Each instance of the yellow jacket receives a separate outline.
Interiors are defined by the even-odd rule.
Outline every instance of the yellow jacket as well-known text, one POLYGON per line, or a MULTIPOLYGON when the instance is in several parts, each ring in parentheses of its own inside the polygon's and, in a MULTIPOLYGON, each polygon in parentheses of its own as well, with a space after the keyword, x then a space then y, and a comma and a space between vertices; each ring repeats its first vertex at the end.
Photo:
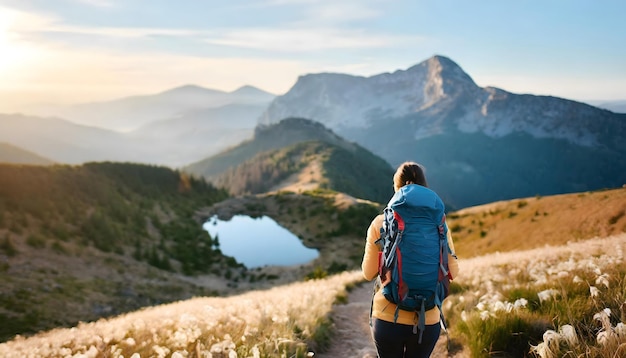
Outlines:
MULTIPOLYGON (((367 236, 362 264, 362 271, 364 278, 370 281, 376 278, 378 274, 378 259, 379 247, 375 242, 380 238, 380 231, 383 221, 383 215, 378 215, 371 223, 367 231, 367 236)), ((396 305, 390 302, 385 298, 379 289, 374 296, 372 308, 372 317, 386 321, 394 322, 394 316, 396 312, 396 305)), ((416 324, 418 319, 416 312, 398 310, 398 314, 397 323, 412 325, 416 324)), ((426 311, 425 320, 426 325, 430 325, 435 324, 440 321, 440 310, 435 306, 432 310, 426 311)), ((456 278, 459 271, 458 261, 455 256, 449 255, 449 268, 452 278, 456 278)), ((454 247, 452 237, 448 229, 448 243, 452 252, 454 252, 454 247)))

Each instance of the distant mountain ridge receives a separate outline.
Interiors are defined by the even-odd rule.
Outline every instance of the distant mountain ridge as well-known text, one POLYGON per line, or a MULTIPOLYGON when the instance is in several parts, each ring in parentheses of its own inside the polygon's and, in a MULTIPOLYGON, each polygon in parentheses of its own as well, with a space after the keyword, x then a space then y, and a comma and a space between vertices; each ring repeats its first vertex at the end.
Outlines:
POLYGON ((187 85, 153 95, 130 97, 114 101, 81 105, 73 108, 80 110, 67 113, 69 117, 42 117, 18 114, 0 114, 0 125, 3 129, 0 140, 50 158, 58 163, 78 164, 90 161, 129 161, 178 167, 200 160, 252 137, 258 118, 274 95, 251 86, 244 86, 232 92, 217 91, 192 85, 187 85), (118 130, 136 128, 123 134, 118 130))
POLYGON ((195 85, 184 85, 152 95, 131 96, 110 101, 87 103, 77 105, 66 108, 54 114, 78 123, 119 131, 129 131, 151 122, 185 115, 188 111, 195 111, 203 109, 219 107, 231 104, 252 105, 266 105, 276 96, 270 93, 251 86, 244 86, 231 92, 210 89, 195 85))
POLYGON ((367 77, 323 73, 302 76, 289 91, 272 102, 259 121, 264 125, 275 123, 287 116, 301 116, 318 121, 348 140, 356 142, 388 161, 394 167, 406 160, 414 160, 426 165, 430 184, 450 203, 457 208, 511 198, 572 192, 620 186, 626 182, 626 116, 574 101, 548 96, 520 95, 492 87, 480 88, 454 61, 442 56, 435 56, 408 69, 367 77))
POLYGON ((54 163, 53 161, 43 157, 34 153, 12 145, 7 143, 0 142, 0 163, 26 164, 39 165, 49 165, 54 163))
POLYGON ((613 100, 611 101, 589 101, 588 103, 591 105, 601 108, 609 110, 616 113, 626 113, 626 100, 613 100))
POLYGON ((92 161, 140 161, 145 154, 139 142, 133 141, 128 141, 123 134, 109 130, 77 124, 55 117, 41 117, 21 115, 8 115, 0 114, 0 125, 2 129, 0 133, 0 141, 8 143, 41 156, 45 155, 49 159, 59 163, 76 164, 92 161))

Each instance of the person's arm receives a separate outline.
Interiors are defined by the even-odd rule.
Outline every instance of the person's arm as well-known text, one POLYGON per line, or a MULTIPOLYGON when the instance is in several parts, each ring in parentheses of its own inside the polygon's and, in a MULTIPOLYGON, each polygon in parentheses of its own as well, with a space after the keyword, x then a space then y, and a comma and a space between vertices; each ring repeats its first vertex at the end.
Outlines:
POLYGON ((376 243, 380 236, 380 229, 382 226, 383 215, 379 215, 374 218, 368 228, 362 264, 362 272, 365 279, 370 280, 374 279, 378 274, 379 247, 376 243))
POLYGON ((455 254, 454 244, 453 241, 452 236, 449 230, 447 230, 447 238, 450 251, 448 255, 448 262, 449 270, 451 275, 451 279, 452 279, 456 278, 459 272, 459 267, 458 260, 455 254))

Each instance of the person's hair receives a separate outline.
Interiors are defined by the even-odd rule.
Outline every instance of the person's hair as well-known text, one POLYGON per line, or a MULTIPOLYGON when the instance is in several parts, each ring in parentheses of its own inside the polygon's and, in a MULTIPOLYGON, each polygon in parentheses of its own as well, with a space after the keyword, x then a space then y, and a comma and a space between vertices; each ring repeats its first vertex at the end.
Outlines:
POLYGON ((393 178, 394 186, 395 191, 408 184, 417 184, 426 187, 428 186, 424 172, 424 168, 420 164, 413 162, 403 162, 397 169, 395 173, 393 178))

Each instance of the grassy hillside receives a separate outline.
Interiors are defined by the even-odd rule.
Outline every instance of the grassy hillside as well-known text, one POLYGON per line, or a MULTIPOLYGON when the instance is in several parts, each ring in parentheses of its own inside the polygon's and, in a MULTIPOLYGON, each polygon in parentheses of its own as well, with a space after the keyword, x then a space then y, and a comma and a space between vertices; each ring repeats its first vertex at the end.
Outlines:
POLYGON ((212 181, 216 186, 226 188, 234 195, 265 193, 273 189, 282 189, 283 183, 291 176, 297 175, 304 176, 315 170, 310 166, 315 166, 319 168, 319 175, 310 175, 309 188, 317 188, 328 189, 348 194, 352 196, 379 202, 386 202, 393 193, 390 182, 393 175, 393 170, 387 163, 360 147, 351 148, 351 150, 322 141, 308 141, 295 144, 279 149, 262 152, 219 175, 212 181))
POLYGON ((219 285, 212 289, 181 280, 182 275, 214 274, 218 279, 231 269, 242 270, 233 259, 223 256, 208 234, 193 217, 196 210, 226 198, 226 193, 213 187, 206 182, 166 168, 132 164, 108 163, 91 163, 81 166, 52 166, 0 165, 0 320, 11 323, 0 327, 0 340, 16 333, 26 333, 117 313, 158 302, 164 302, 217 291, 219 285))
POLYGON ((305 170, 310 170, 309 165, 314 162, 321 167, 322 173, 314 187, 339 191, 358 197, 379 202, 386 202, 392 194, 391 181, 393 170, 387 162, 360 146, 343 139, 317 122, 300 118, 287 118, 276 124, 256 127, 254 138, 228 150, 184 168, 186 172, 205 177, 221 186, 228 188, 233 194, 258 193, 281 189, 286 179, 305 170))
POLYGON ((319 140, 348 148, 354 148, 355 144, 347 142, 319 123, 311 120, 300 118, 286 118, 277 124, 269 126, 260 126, 255 129, 254 138, 213 156, 189 165, 184 168, 185 171, 196 175, 210 178, 220 174, 233 167, 253 158, 257 154, 270 150, 278 149, 302 142, 314 140, 319 140))
POLYGON ((626 232, 626 188, 608 190, 528 198, 493 203, 464 209, 448 214, 448 224, 453 235, 456 249, 460 256, 469 257, 490 253, 529 249, 549 245, 561 245, 568 242, 611 235, 626 232))

